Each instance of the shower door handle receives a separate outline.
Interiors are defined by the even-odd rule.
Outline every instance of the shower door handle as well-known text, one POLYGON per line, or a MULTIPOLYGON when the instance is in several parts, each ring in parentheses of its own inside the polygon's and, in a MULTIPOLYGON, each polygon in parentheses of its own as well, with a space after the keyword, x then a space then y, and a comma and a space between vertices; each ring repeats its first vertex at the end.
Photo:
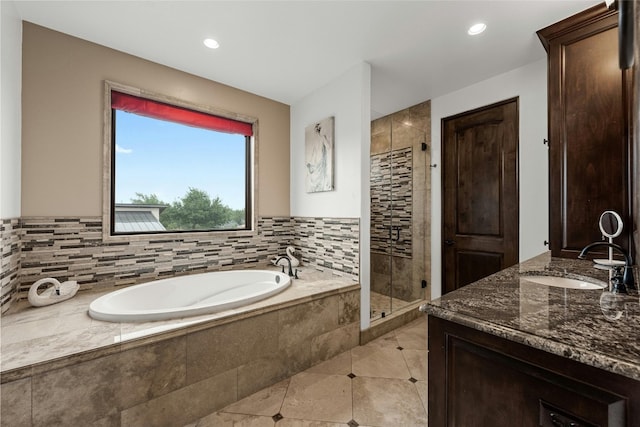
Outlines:
POLYGON ((400 241, 400 232, 401 226, 391 226, 389 229, 389 239, 396 242, 400 241), (396 233, 395 240, 392 236, 393 231, 397 232, 396 233))
POLYGON ((453 240, 448 239, 444 240, 445 245, 450 246, 456 245, 454 244, 457 243, 453 240))

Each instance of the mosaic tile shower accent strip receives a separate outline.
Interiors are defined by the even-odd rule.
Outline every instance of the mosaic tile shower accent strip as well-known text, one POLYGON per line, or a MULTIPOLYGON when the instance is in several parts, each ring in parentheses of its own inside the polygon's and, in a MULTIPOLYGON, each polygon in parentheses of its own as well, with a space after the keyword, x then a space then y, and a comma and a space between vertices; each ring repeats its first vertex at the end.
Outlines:
POLYGON ((285 252, 285 247, 292 244, 303 253, 303 263, 320 268, 331 268, 358 278, 358 219, 299 219, 287 217, 263 217, 258 220, 258 231, 256 236, 227 236, 203 238, 186 237, 178 239, 155 235, 144 240, 109 242, 102 241, 102 217, 72 218, 22 218, 20 233, 20 273, 17 286, 18 297, 24 298, 31 284, 42 277, 53 277, 59 280, 77 280, 83 289, 129 285, 176 275, 229 269, 245 265, 252 266, 266 265, 272 257, 285 252), (305 230, 305 237, 294 236, 298 229, 305 230), (339 263, 333 255, 338 254, 339 263))
POLYGON ((371 155, 370 166, 371 223, 370 234, 370 239, 371 251, 378 253, 389 254, 391 249, 390 242, 392 229, 391 228, 391 193, 388 188, 391 177, 391 152, 371 155))
POLYGON ((294 246, 302 252, 302 264, 314 266, 320 270, 331 269, 343 275, 351 275, 356 281, 359 276, 359 220, 355 218, 310 218, 294 217, 294 246))
POLYGON ((392 204, 392 254, 396 256, 412 257, 412 240, 413 236, 412 229, 413 187, 413 177, 412 173, 413 163, 413 154, 412 147, 392 151, 392 180, 391 184, 392 204))
POLYGON ((413 156, 412 147, 371 155, 371 251, 376 253, 389 254, 396 256, 412 257, 412 229, 413 177, 412 172, 413 156))
POLYGON ((9 309, 14 294, 18 286, 20 269, 20 226, 19 219, 14 218, 12 219, 5 219, 0 221, 0 235, 1 257, 0 282, 0 305, 2 314, 9 309))

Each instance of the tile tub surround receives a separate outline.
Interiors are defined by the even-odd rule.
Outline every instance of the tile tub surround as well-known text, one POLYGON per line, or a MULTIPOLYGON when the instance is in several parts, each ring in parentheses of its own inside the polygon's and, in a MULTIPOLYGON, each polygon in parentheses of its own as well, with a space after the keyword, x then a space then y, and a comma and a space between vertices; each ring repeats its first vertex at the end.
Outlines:
POLYGON ((0 425, 88 425, 92 423, 103 425, 184 425, 277 382, 357 346, 359 341, 359 285, 351 279, 337 276, 330 273, 304 269, 290 289, 266 300, 225 312, 175 321, 121 324, 91 320, 86 313, 88 303, 105 292, 86 291, 66 302, 42 308, 13 308, 2 321, 1 410, 0 425))
POLYGON ((43 277, 52 277, 62 280, 78 280, 82 289, 103 288, 135 284, 175 275, 236 268, 240 265, 256 265, 285 252, 286 246, 293 244, 302 254, 303 263, 311 267, 334 270, 339 274, 357 279, 359 272, 359 219, 345 218, 263 217, 259 219, 256 233, 246 232, 223 236, 182 237, 178 238, 159 235, 113 242, 102 240, 102 219, 98 217, 77 218, 27 217, 21 219, 19 229, 20 240, 18 249, 21 268, 18 278, 6 286, 14 287, 18 298, 25 298, 31 284, 43 277))
POLYGON ((640 381, 640 341, 637 334, 640 329, 640 302, 638 292, 632 291, 622 299, 621 318, 608 321, 600 304, 600 298, 604 293, 599 290, 573 290, 520 283, 520 278, 538 272, 559 275, 567 273, 608 281, 608 272, 593 268, 592 261, 552 258, 549 252, 495 274, 423 305, 421 309, 430 315, 448 320, 519 343, 640 381))

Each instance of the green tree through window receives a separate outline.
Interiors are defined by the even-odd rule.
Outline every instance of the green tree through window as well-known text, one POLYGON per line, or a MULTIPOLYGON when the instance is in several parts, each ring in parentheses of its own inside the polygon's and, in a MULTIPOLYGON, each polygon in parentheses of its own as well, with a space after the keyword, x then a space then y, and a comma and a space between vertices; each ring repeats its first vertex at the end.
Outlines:
POLYGON ((211 198, 205 191, 190 187, 187 193, 178 200, 172 203, 168 203, 161 200, 154 194, 145 194, 136 192, 136 197, 131 199, 131 204, 144 205, 160 205, 165 207, 160 214, 160 222, 167 230, 178 231, 188 230, 235 229, 243 227, 245 215, 244 210, 233 209, 222 203, 219 197, 211 198))

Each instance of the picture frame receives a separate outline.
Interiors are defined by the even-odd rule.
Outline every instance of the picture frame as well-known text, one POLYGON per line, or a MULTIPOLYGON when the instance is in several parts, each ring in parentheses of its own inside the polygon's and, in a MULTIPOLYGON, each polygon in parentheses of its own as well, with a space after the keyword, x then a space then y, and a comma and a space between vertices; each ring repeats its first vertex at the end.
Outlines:
POLYGON ((333 171, 334 167, 333 163, 334 139, 334 117, 332 116, 316 122, 312 123, 305 128, 305 161, 306 177, 305 181, 307 193, 323 192, 330 191, 334 189, 333 171))

